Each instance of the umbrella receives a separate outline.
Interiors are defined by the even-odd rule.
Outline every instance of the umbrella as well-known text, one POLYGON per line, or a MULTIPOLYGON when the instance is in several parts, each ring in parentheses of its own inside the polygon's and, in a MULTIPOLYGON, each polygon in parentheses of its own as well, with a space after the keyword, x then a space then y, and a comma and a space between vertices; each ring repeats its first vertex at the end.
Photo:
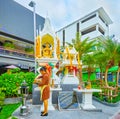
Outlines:
POLYGON ((11 73, 10 69, 14 69, 19 68, 13 65, 9 65, 9 66, 4 67, 7 68, 7 73, 10 74, 11 74, 11 73))
MULTIPOLYGON (((110 68, 109 68, 108 72, 116 72, 118 70, 118 66, 114 66, 110 68)), ((98 68, 96 68, 96 72, 100 72, 100 69, 98 68)))
POLYGON ((4 67, 8 69, 12 69, 19 68, 13 65, 9 65, 9 66, 4 67))
POLYGON ((113 66, 115 67, 112 67, 107 71, 112 72, 116 72, 118 70, 118 66, 113 66))

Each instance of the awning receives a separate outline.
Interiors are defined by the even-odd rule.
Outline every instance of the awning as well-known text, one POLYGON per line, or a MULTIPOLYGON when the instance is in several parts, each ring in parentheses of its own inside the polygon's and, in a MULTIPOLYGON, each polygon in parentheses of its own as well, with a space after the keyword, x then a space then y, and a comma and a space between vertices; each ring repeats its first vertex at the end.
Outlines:
MULTIPOLYGON (((116 72, 118 70, 118 66, 114 66, 110 68, 109 68, 108 72, 116 72)), ((96 68, 96 72, 100 72, 100 68, 96 68)))

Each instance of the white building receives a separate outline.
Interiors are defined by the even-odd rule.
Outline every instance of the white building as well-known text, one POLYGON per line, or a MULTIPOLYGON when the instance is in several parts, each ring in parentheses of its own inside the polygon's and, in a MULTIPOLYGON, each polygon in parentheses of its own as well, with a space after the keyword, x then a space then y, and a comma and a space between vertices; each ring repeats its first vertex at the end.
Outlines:
POLYGON ((66 41, 67 42, 71 43, 72 39, 76 37, 76 33, 79 32, 81 32, 82 36, 82 40, 83 39, 87 37, 89 37, 91 39, 101 36, 108 36, 109 34, 109 25, 112 24, 112 21, 108 15, 102 7, 85 16, 64 27, 57 31, 57 35, 61 41, 64 46, 66 41))

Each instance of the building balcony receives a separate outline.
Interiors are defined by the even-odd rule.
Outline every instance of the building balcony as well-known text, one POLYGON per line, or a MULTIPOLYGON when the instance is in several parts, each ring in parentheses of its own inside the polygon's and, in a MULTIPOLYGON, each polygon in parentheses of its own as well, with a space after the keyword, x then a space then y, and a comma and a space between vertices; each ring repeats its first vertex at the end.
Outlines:
POLYGON ((102 20, 98 18, 98 24, 105 30, 107 30, 107 26, 105 24, 105 22, 104 24, 102 20))
POLYGON ((34 60, 34 54, 27 53, 17 49, 13 49, 5 48, 1 46, 0 47, 0 55, 12 56, 13 57, 23 58, 27 59, 34 60))
POLYGON ((102 36, 104 35, 100 32, 95 30, 96 31, 93 31, 84 35, 82 35, 82 39, 84 39, 88 37, 91 39, 101 36, 102 36))
POLYGON ((93 18, 83 23, 82 22, 80 28, 81 26, 81 30, 83 30, 95 25, 98 24, 105 30, 107 30, 107 26, 106 26, 104 22, 103 24, 103 22, 100 18, 97 17, 93 18))
POLYGON ((83 30, 89 28, 89 27, 94 25, 98 23, 98 20, 96 16, 95 18, 93 18, 85 22, 80 24, 80 29, 83 30))

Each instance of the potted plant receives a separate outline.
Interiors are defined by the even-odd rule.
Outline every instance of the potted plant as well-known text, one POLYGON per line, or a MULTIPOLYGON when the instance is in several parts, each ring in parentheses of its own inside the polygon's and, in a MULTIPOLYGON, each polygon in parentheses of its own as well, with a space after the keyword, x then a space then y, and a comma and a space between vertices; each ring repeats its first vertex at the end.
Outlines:
POLYGON ((3 46, 5 47, 3 48, 10 49, 14 49, 15 47, 15 45, 11 42, 4 42, 3 46))
POLYGON ((25 50, 26 53, 33 54, 34 50, 34 48, 32 47, 26 47, 25 50))

